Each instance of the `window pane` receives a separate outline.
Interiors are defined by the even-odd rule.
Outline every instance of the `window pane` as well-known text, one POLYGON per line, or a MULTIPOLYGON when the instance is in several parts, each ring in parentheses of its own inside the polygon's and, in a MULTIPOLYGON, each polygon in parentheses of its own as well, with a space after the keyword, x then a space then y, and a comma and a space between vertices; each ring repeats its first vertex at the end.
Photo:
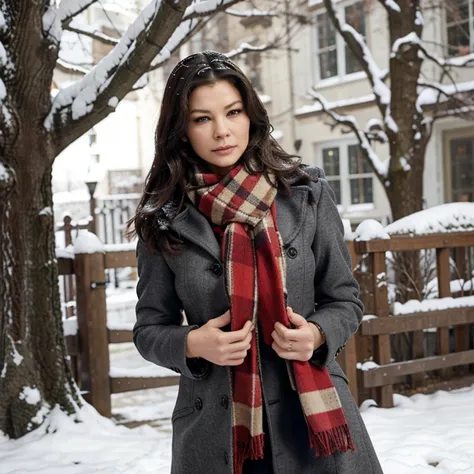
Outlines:
POLYGON ((359 174, 370 173, 371 171, 370 165, 363 155, 359 145, 355 145, 348 146, 349 164, 349 174, 359 174))
POLYGON ((323 149, 323 168, 327 176, 339 176, 340 172, 339 161, 339 149, 336 147, 332 148, 327 148, 323 149))
POLYGON ((470 53, 470 42, 469 23, 465 22, 461 24, 455 24, 447 28, 448 44, 448 54, 451 56, 465 55, 470 53))
POLYGON ((345 16, 346 22, 362 35, 365 36, 366 32, 365 25, 365 17, 364 2, 358 2, 345 8, 345 16))
POLYGON ((457 23, 468 19, 469 11, 468 0, 451 0, 448 2, 446 2, 446 19, 448 24, 453 23, 457 23))
POLYGON ((457 139, 450 142, 451 165, 452 185, 452 196, 453 201, 474 201, 474 140, 471 138, 457 139))
POLYGON ((362 69, 362 67, 352 52, 346 44, 345 49, 346 73, 347 74, 349 74, 363 70, 362 69))
POLYGON ((351 204, 373 203, 373 180, 370 176, 370 178, 354 178, 350 179, 351 199, 351 204))
POLYGON ((325 52, 319 54, 320 79, 324 79, 336 76, 338 74, 337 67, 337 52, 335 48, 334 50, 325 52))
MULTIPOLYGON (((358 2, 345 8, 345 18, 347 23, 353 27, 356 31, 365 36, 366 32, 365 23, 365 19, 364 2, 358 2)), ((349 47, 345 44, 345 52, 346 74, 350 74, 356 72, 361 71, 362 67, 356 59, 349 47)))
POLYGON ((334 192, 335 194, 336 200, 336 204, 340 205, 341 203, 341 187, 340 180, 332 180, 332 179, 328 181, 328 183, 334 192))
POLYGON ((336 32, 332 22, 329 18, 327 14, 318 15, 317 20, 318 46, 320 50, 331 46, 335 46, 336 42, 336 32))

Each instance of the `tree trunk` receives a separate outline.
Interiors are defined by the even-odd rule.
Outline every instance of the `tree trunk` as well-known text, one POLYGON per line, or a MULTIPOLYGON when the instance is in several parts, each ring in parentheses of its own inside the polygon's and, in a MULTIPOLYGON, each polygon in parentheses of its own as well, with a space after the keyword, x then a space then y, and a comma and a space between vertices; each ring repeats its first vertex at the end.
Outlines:
POLYGON ((12 438, 18 438, 40 425, 49 411, 57 406, 69 413, 74 413, 80 399, 66 359, 66 350, 62 327, 54 233, 54 221, 52 208, 51 168, 54 156, 52 138, 44 128, 43 123, 51 105, 50 90, 57 51, 54 46, 43 34, 42 16, 44 9, 40 2, 30 3, 21 2, 18 6, 10 7, 8 16, 14 27, 1 38, 16 68, 10 71, 2 71, 7 94, 4 105, 8 110, 8 115, 2 111, 0 160, 7 172, 6 179, 0 179, 0 305, 0 394, 0 430, 12 438))

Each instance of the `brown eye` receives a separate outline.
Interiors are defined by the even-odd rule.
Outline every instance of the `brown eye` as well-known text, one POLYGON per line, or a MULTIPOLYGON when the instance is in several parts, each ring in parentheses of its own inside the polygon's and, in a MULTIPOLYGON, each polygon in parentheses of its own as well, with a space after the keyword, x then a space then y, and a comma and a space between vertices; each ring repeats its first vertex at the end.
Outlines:
POLYGON ((242 109, 234 109, 230 111, 229 114, 230 115, 237 115, 242 112, 242 109))
POLYGON ((210 117, 203 116, 201 117, 199 117, 195 119, 194 120, 195 123, 202 123, 206 122, 209 118, 210 117))

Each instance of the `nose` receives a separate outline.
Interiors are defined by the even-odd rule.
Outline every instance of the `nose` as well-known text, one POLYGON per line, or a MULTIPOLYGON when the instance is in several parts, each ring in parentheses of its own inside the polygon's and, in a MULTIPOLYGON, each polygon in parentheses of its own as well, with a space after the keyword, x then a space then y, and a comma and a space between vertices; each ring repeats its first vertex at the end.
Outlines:
POLYGON ((225 119, 216 119, 215 121, 214 136, 215 139, 220 139, 228 137, 230 133, 228 126, 225 119))

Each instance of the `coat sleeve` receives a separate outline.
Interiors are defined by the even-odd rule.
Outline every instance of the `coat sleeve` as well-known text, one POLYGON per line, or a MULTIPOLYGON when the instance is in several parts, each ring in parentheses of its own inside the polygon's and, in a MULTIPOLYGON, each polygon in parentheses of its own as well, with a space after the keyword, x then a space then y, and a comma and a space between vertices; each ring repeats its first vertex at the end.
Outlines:
POLYGON ((186 359, 186 342, 188 333, 199 326, 182 326, 183 319, 182 304, 176 292, 174 284, 174 275, 161 253, 152 254, 147 251, 143 242, 139 240, 137 246, 138 270, 139 280, 137 286, 138 301, 136 307, 136 314, 137 320, 133 329, 133 341, 143 358, 160 366, 168 368, 176 372, 191 378, 201 378, 206 374, 209 363, 203 359, 186 359))
POLYGON ((316 264, 315 281, 315 311, 308 317, 308 321, 319 325, 326 335, 326 342, 315 352, 311 361, 322 367, 327 366, 343 349, 348 339, 357 331, 363 315, 363 305, 359 298, 359 286, 352 273, 351 258, 344 240, 344 228, 336 206, 334 194, 326 180, 320 178, 319 182, 321 187, 319 199, 316 209, 316 232, 312 247, 316 264))

